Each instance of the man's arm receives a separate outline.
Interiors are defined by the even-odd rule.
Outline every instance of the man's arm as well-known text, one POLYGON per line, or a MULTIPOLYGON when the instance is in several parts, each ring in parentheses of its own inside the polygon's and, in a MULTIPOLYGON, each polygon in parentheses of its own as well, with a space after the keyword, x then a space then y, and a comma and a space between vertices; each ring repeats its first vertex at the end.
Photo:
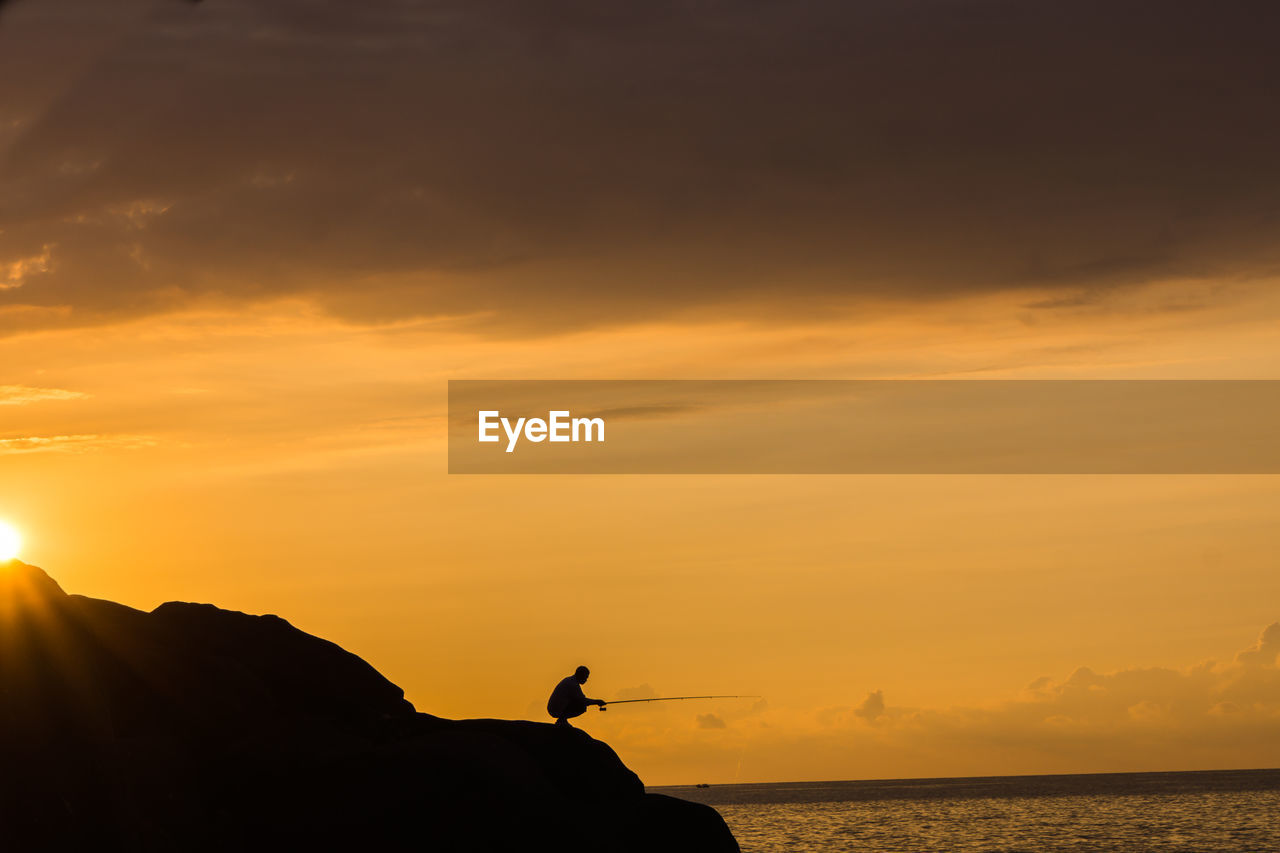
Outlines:
POLYGON ((582 700, 584 702, 589 705, 596 705, 602 708, 607 704, 604 700, 594 699, 586 697, 580 685, 576 685, 578 689, 578 693, 582 700))
POLYGON ((602 708, 604 708, 606 704, 603 700, 587 698, 583 691, 581 685, 575 681, 573 685, 576 690, 577 696, 587 705, 596 705, 602 708))

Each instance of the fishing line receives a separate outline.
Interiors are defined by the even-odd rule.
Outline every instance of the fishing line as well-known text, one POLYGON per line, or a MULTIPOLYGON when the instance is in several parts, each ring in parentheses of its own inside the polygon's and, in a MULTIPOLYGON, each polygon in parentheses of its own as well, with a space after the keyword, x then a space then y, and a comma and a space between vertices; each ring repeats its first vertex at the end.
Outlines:
MULTIPOLYGON (((689 700, 729 698, 762 698, 761 696, 755 695, 702 695, 700 696, 658 697, 653 698, 610 701, 606 701, 606 706, 621 704, 649 702, 689 700)), ((596 706, 601 710, 605 710, 605 706, 596 706)))

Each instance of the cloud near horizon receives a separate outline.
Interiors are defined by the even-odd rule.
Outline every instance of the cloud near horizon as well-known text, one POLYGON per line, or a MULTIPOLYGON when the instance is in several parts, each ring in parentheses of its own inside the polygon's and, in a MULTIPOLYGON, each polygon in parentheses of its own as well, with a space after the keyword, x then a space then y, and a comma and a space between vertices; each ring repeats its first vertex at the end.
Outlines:
POLYGON ((722 729, 727 728, 727 724, 723 718, 716 714, 711 713, 697 715, 696 720, 698 727, 702 729, 722 729))
POLYGON ((1209 660, 1186 670, 1159 668, 1136 668, 1101 674, 1084 665, 1062 681, 1042 677, 1030 683, 1019 698, 988 708, 957 708, 946 710, 925 710, 888 705, 877 690, 857 710, 839 709, 825 717, 830 726, 858 725, 851 717, 882 721, 905 731, 966 733, 1013 743, 1035 735, 1047 744, 1110 739, 1133 735, 1166 739, 1196 734, 1228 742, 1245 732, 1270 727, 1280 735, 1280 668, 1276 665, 1280 651, 1280 621, 1267 626, 1255 644, 1239 654, 1235 663, 1221 664, 1209 660), (869 704, 878 713, 867 714, 869 704))
POLYGON ((624 701, 656 698, 658 695, 654 688, 646 682, 638 686, 619 689, 614 694, 613 701, 624 701))
POLYGON ((874 722, 885 713, 885 703, 883 693, 880 689, 868 694, 868 695, 861 705, 852 713, 870 722, 874 722))
POLYGON ((1173 279, 1241 280, 1271 275, 1280 265, 1274 234, 1280 87, 1272 45, 1280 8, 1261 2, 1196 3, 1082 2, 763 3, 675 2, 611 5, 566 0, 534 7, 511 0, 415 4, 238 0, 149 6, 130 29, 103 20, 85 0, 7 5, 0 41, 0 300, 0 332, 101 323, 210 304, 239 305, 299 295, 357 323, 449 316, 480 330, 540 332, 608 325, 701 312, 814 314, 870 297, 927 298, 1038 287, 1040 310, 1098 302, 1114 289, 1173 279))
MULTIPOLYGON (((649 761, 676 760, 685 751, 705 759, 718 753, 728 767, 744 753, 752 757, 747 767, 752 779, 844 778, 913 771, 918 775, 967 775, 1274 766, 1280 759, 1280 622, 1275 622, 1232 663, 1205 662, 1187 669, 1131 668, 1103 674, 1082 666, 1061 681, 1040 677, 1013 699, 985 706, 928 709, 894 706, 877 690, 856 707, 839 706, 809 711, 779 708, 724 714, 728 740, 712 743, 675 724, 624 733, 635 740, 626 748, 644 751, 649 761), (824 756, 826 777, 810 775, 789 763, 793 755, 824 756)), ((697 730, 708 729, 699 715, 697 730)))

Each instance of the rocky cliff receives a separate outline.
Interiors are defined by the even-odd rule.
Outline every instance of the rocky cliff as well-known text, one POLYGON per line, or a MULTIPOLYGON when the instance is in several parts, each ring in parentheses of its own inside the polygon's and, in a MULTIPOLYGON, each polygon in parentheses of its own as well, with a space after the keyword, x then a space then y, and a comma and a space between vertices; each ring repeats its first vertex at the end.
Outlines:
POLYGON ((6 849, 96 848, 154 850, 335 849, 520 850, 544 843, 612 850, 735 851, 739 848, 718 813, 708 807, 647 793, 609 746, 580 732, 538 723, 495 720, 448 720, 416 712, 400 689, 359 658, 274 616, 252 616, 203 604, 169 602, 148 613, 106 601, 67 594, 40 569, 15 561, 0 565, 0 844, 6 849))

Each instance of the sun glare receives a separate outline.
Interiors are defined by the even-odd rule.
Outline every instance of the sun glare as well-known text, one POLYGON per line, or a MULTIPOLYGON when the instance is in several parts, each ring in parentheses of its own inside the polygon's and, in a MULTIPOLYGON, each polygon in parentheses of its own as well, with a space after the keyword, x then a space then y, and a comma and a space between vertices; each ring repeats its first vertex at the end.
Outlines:
POLYGON ((7 561, 16 558, 21 548, 21 536, 17 529, 5 522, 0 521, 0 561, 7 561))

